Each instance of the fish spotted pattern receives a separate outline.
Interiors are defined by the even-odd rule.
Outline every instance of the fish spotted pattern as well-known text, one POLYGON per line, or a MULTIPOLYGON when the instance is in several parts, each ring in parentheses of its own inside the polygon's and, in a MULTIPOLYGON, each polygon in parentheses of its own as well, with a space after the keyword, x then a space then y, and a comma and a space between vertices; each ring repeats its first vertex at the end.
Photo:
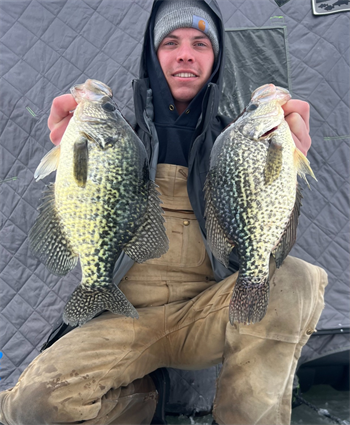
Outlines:
POLYGON ((159 257, 167 251, 168 243, 156 185, 149 177, 149 166, 146 150, 134 131, 125 120, 112 100, 112 93, 109 87, 96 80, 88 80, 83 84, 73 87, 71 91, 78 105, 59 145, 50 151, 42 160, 35 173, 35 178, 39 180, 57 169, 55 183, 49 187, 40 208, 40 214, 29 234, 32 249, 53 273, 65 276, 80 261, 82 272, 82 281, 65 306, 63 320, 72 326, 83 324, 104 310, 132 317, 139 317, 136 310, 112 281, 115 262, 122 251, 137 262, 159 257))
POLYGON ((259 88, 252 93, 251 101, 241 116, 219 135, 212 149, 210 166, 205 185, 206 211, 206 229, 209 246, 215 256, 227 267, 232 249, 236 245, 240 263, 239 274, 230 304, 229 313, 230 323, 236 322, 248 324, 259 322, 265 316, 269 295, 269 263, 271 252, 275 259, 277 267, 280 266, 295 242, 301 203, 301 195, 297 180, 298 174, 306 180, 305 173, 314 176, 307 159, 296 147, 281 106, 291 98, 289 92, 285 89, 269 84, 259 88))

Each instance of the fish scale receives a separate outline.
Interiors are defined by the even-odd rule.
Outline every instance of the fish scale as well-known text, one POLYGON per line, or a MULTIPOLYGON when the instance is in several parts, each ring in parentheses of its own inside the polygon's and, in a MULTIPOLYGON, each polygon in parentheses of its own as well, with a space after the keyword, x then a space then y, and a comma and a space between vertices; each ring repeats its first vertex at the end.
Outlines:
POLYGON ((281 106, 291 97, 286 90, 270 85, 265 85, 254 92, 250 103, 243 114, 218 137, 212 149, 210 166, 205 185, 206 213, 206 227, 208 243, 215 257, 228 267, 230 253, 235 245, 239 258, 239 274, 230 305, 229 314, 230 322, 253 323, 260 321, 265 315, 268 303, 269 291, 269 262, 271 253, 275 256, 277 267, 281 264, 295 242, 297 225, 301 202, 301 198, 297 183, 297 175, 304 177, 306 172, 314 177, 306 157, 296 148, 281 106))
POLYGON ((167 251, 168 243, 157 190, 154 182, 149 179, 149 166, 146 150, 136 134, 122 116, 111 99, 111 90, 102 83, 95 80, 87 80, 84 84, 76 86, 71 91, 78 105, 62 139, 60 146, 55 148, 44 157, 35 173, 37 181, 57 169, 55 184, 49 189, 39 215, 29 235, 32 249, 54 274, 64 275, 81 260, 82 280, 65 306, 63 320, 72 326, 83 324, 104 310, 132 317, 138 317, 137 312, 117 286, 112 283, 114 265, 122 251, 138 262, 159 257, 167 251))
MULTIPOLYGON (((73 248, 79 255, 83 273, 82 285, 90 289, 95 289, 94 282, 98 281, 101 286, 110 284, 115 261, 113 252, 120 252, 124 243, 133 233, 135 224, 144 213, 148 194, 141 190, 134 175, 137 174, 137 151, 130 142, 128 146, 120 146, 120 154, 116 156, 113 150, 107 150, 102 157, 98 148, 93 142, 89 142, 89 160, 97 165, 89 172, 86 187, 77 187, 72 174, 73 168, 71 150, 76 138, 76 134, 72 125, 72 130, 68 130, 66 142, 61 149, 61 161, 57 171, 58 177, 55 184, 55 194, 57 202, 57 211, 61 218, 64 230, 69 240, 74 241, 73 248), (123 209, 118 205, 118 201, 125 198, 126 188, 133 188, 136 182, 135 196, 141 195, 141 202, 137 202, 134 208, 123 209), (125 227, 123 234, 116 235, 114 230, 119 221, 119 227, 123 222, 125 227), (71 191, 75 192, 74 201, 67 204, 66 200, 71 191), (111 167, 118 161, 124 166, 122 170, 117 167, 111 167), (110 169, 109 173, 105 173, 105 168, 110 169), (114 214, 114 210, 118 210, 118 214, 114 214), (95 205, 91 209, 91 203, 95 205), (105 237, 101 238, 102 233, 105 237)), ((81 125, 79 130, 84 131, 88 130, 87 125, 81 125)), ((127 138, 123 144, 128 145, 127 138)))

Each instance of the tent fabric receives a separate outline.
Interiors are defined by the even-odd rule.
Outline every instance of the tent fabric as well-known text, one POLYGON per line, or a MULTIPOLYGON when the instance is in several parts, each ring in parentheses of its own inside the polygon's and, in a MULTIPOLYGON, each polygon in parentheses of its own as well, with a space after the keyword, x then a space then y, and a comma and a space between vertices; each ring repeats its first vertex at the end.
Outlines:
MULTIPOLYGON (((68 92, 71 86, 91 78, 101 80, 113 89, 115 99, 126 118, 131 120, 133 107, 131 81, 137 77, 144 30, 152 4, 152 0, 0 0, 0 288, 1 390, 13 386, 21 373, 40 350, 52 328, 60 318, 66 301, 80 281, 79 266, 63 278, 55 277, 30 253, 27 235, 38 213, 37 208, 43 189, 55 177, 51 176, 42 181, 34 182, 33 174, 42 157, 51 149, 47 120, 53 98, 68 92)), ((313 16, 310 0, 291 0, 279 7, 274 0, 218 0, 223 15, 229 43, 227 69, 229 74, 221 107, 224 111, 230 101, 233 117, 243 108, 251 90, 266 82, 287 84, 293 97, 309 101, 311 108, 310 126, 313 144, 308 156, 318 182, 310 181, 311 191, 305 188, 297 242, 291 254, 324 268, 330 276, 325 298, 326 305, 317 328, 330 334, 313 336, 303 351, 301 363, 350 348, 349 340, 343 330, 349 329, 349 157, 349 101, 350 81, 349 13, 313 16), (281 59, 280 74, 269 73, 272 62, 249 46, 262 46, 266 34, 268 47, 277 59, 281 59), (235 98, 234 82, 242 89, 235 98)), ((169 369, 172 386, 167 412, 185 413, 210 411, 219 367, 197 372, 169 369)))

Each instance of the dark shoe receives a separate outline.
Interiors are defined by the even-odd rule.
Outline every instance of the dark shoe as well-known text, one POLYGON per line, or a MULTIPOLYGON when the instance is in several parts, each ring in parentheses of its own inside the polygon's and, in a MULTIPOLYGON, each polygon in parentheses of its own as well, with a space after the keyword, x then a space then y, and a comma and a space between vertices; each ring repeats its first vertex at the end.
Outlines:
POLYGON ((158 401, 156 409, 151 425, 167 425, 165 417, 166 411, 165 413, 166 404, 169 398, 170 386, 170 381, 168 373, 166 368, 160 368, 153 372, 149 375, 152 379, 156 387, 158 394, 158 401))

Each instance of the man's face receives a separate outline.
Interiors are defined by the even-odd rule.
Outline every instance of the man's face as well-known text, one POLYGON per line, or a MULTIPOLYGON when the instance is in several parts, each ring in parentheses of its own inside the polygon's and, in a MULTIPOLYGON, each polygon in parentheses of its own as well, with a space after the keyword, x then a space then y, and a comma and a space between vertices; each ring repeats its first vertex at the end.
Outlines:
POLYGON ((181 28, 172 32, 164 38, 158 48, 157 55, 160 64, 174 99, 176 107, 180 115, 185 110, 190 102, 207 82, 211 74, 214 61, 214 53, 210 40, 205 34, 198 30, 191 28, 181 28))

